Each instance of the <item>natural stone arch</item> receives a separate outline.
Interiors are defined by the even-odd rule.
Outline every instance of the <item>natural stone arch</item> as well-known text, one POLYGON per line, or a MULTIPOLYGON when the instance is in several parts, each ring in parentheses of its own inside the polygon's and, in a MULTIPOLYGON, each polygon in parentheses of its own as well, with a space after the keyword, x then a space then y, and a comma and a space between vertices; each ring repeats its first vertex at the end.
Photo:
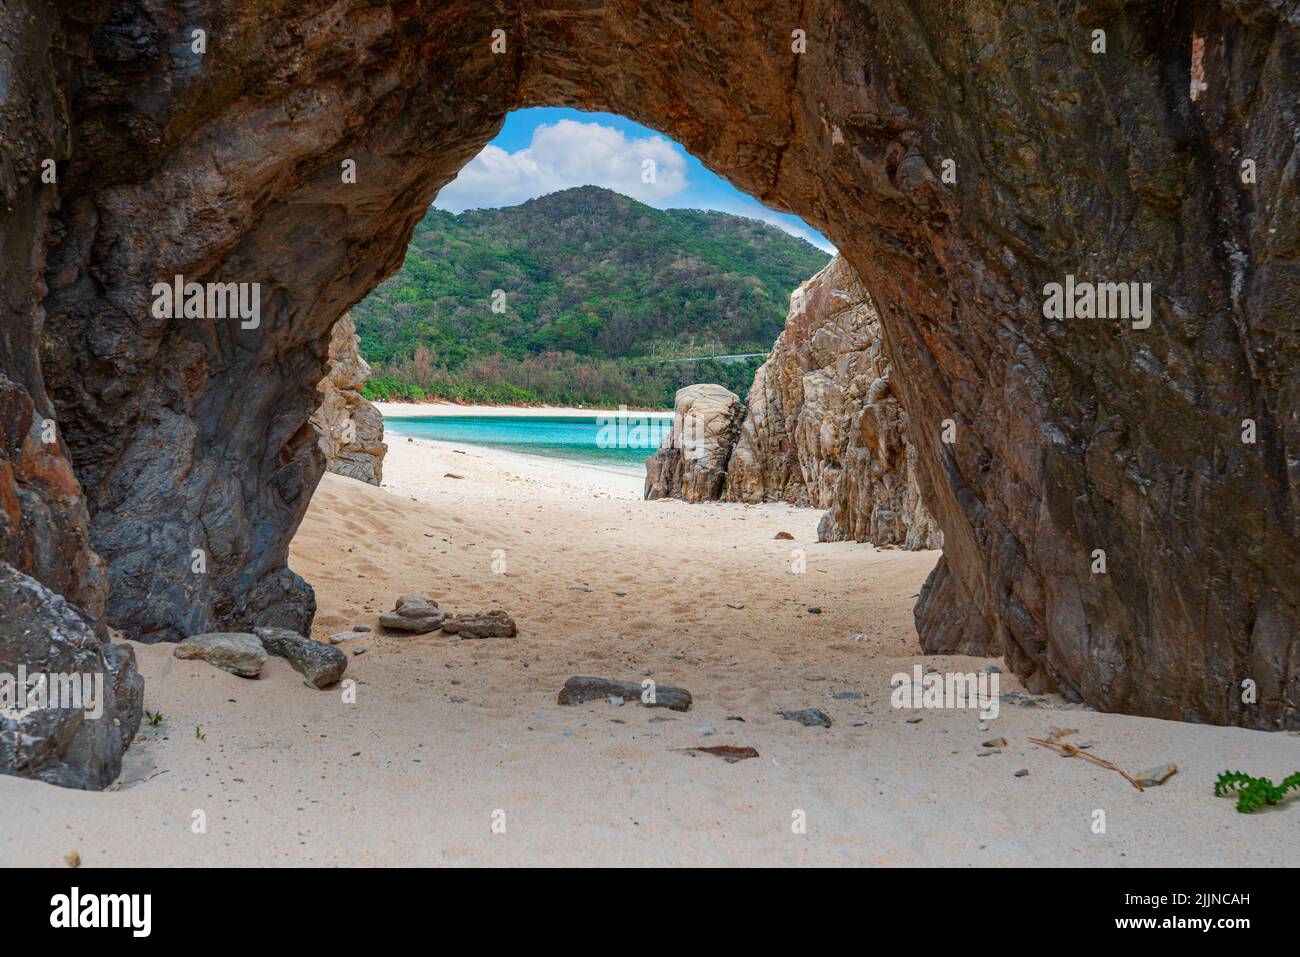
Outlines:
POLYGON ((209 7, 143 0, 52 21, 51 79, 69 119, 56 211, 46 235, 44 377, 93 513, 92 543, 109 564, 109 617, 130 634, 165 638, 216 626, 306 625, 310 592, 285 567, 288 544, 322 469, 308 417, 331 323, 398 264, 414 225, 436 193, 520 105, 564 105, 621 113, 674 137, 716 171, 764 201, 799 214, 837 243, 876 298, 912 430, 925 500, 945 531, 945 558, 922 603, 921 638, 927 649, 991 647, 1034 685, 1055 686, 1100 708, 1267 727, 1297 724, 1297 536, 1295 331, 1275 319, 1297 286, 1297 174, 1293 151, 1298 27, 1263 0, 1159 7, 1113 2, 948 5, 917 3, 494 3, 238 2, 209 7), (1042 318, 1042 286, 1065 277, 1154 283, 1153 326, 1139 334, 1116 322, 1055 323, 1042 318), (152 283, 179 273, 188 279, 262 282, 262 327, 151 319, 152 283), (1193 36, 1205 37, 1206 90, 1189 97, 1193 36), (188 573, 196 535, 210 553, 207 577, 188 573), (1244 188, 1237 172, 1241 156, 1258 158, 1260 182, 1244 188), (1259 682, 1259 703, 1243 705, 1236 687, 1244 677, 1259 682), (191 28, 208 31, 207 55, 188 53, 191 28), (1238 422, 1257 420, 1259 444, 1241 443, 1238 422), (1090 573, 1092 549, 1106 549, 1108 574, 1090 573), (343 160, 357 161, 358 184, 340 185, 343 160), (1091 52, 1093 29, 1106 30, 1108 53, 1091 52), (506 53, 490 52, 492 30, 506 30, 506 53), (792 30, 806 31, 807 52, 792 52, 792 30), (944 419, 955 425, 955 444, 940 441, 944 419), (939 179, 948 159, 957 181, 939 179))

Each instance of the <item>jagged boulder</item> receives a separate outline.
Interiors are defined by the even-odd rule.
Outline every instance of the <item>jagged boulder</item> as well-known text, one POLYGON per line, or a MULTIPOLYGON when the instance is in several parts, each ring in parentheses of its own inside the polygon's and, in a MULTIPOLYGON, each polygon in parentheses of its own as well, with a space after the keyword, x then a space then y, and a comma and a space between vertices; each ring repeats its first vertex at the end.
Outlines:
POLYGON ((359 340, 350 314, 346 314, 334 324, 328 349, 328 365, 326 374, 316 386, 322 397, 321 404, 311 418, 311 423, 320 436, 320 446, 326 457, 326 467, 331 472, 378 486, 382 483, 382 463, 388 447, 383 440, 383 416, 360 392, 370 374, 371 368, 360 355, 359 340))
POLYGON ((675 397, 672 432, 664 436, 658 451, 646 460, 645 499, 680 498, 691 503, 718 499, 726 479, 727 464, 742 421, 743 407, 738 396, 722 386, 714 384, 694 384, 678 390, 675 397))
POLYGON ((890 386, 892 367, 876 309, 853 268, 838 255, 825 268, 794 291, 785 327, 766 362, 757 372, 748 398, 746 416, 730 461, 723 497, 730 501, 754 502, 772 500, 828 509, 819 526, 820 541, 851 539, 914 549, 941 547, 942 533, 922 503, 915 470, 915 452, 906 438, 907 419, 890 386))
POLYGON ((44 585, 5 562, 0 562, 0 773, 31 777, 62 786, 85 789, 102 789, 114 781, 121 769, 122 755, 138 730, 143 710, 143 684, 130 646, 100 640, 92 617, 44 585))

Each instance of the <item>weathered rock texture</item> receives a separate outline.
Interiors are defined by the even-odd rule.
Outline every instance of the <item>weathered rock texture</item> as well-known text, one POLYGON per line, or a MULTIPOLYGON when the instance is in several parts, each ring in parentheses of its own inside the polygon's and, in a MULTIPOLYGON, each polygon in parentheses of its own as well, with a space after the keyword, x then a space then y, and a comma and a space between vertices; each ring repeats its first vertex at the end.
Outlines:
POLYGON ((132 646, 102 641, 90 616, 38 581, 0 561, 0 680, 4 702, 0 710, 0 771, 82 789, 100 789, 111 783, 120 772, 122 755, 139 728, 143 706, 143 682, 138 673, 132 646), (41 701, 27 695, 36 693, 35 679, 52 693, 74 681, 79 687, 81 698, 41 701))
POLYGON ((728 465, 723 498, 732 501, 754 502, 774 500, 829 509, 818 527, 821 541, 854 540, 917 549, 942 547, 942 534, 921 501, 915 470, 915 452, 906 440, 907 419, 890 387, 891 366, 875 308, 854 270, 838 255, 824 269, 793 292, 786 326, 767 361, 759 368, 747 400, 745 419, 728 465))
POLYGON ((269 656, 258 635, 247 633, 208 633, 185 638, 173 649, 173 656, 178 659, 191 660, 197 659, 241 677, 258 678, 269 656))
POLYGON ((264 627, 257 629, 255 633, 266 653, 287 660, 295 670, 302 674, 307 685, 316 689, 323 689, 333 685, 341 679, 347 667, 348 659, 346 654, 326 643, 316 641, 285 629, 264 627))
POLYGON ((1015 669, 1102 708, 1267 727, 1300 725, 1300 557, 1299 166, 1294 163, 1300 12, 1273 0, 939 2, 720 0, 716 3, 280 0, 60 4, 15 0, 5 6, 5 115, 4 210, 5 372, 45 410, 32 343, 42 342, 44 381, 91 512, 91 542, 109 566, 109 618, 132 634, 156 639, 257 623, 304 631, 314 608, 309 588, 286 567, 287 548, 324 464, 309 419, 333 323, 394 267, 428 202, 520 106, 561 105, 620 113, 666 132, 736 185, 822 229, 857 272, 879 308, 926 504, 943 529, 953 627, 921 638, 933 650, 982 628, 1015 669), (1151 281, 1155 294, 1151 328, 1136 331, 1120 320, 1045 320, 1042 288, 1072 273, 1088 281, 1151 281), (261 323, 152 317, 151 286, 180 273, 192 281, 260 282, 261 323), (38 185, 33 161, 46 151, 61 161, 57 185, 38 185), (1191 97, 1193 42, 1203 43, 1203 86, 1191 97), (193 548, 208 551, 208 574, 190 573, 193 548), (207 30, 207 53, 192 53, 191 30, 207 30), (1107 551, 1107 574, 1090 573, 1096 548, 1107 551), (1243 679, 1257 681, 1258 701, 1241 701, 1243 679), (492 53, 492 30, 506 31, 506 53, 492 53), (1255 421, 1257 442, 1241 442, 1242 420, 1255 421), (344 160, 356 162, 356 183, 340 181, 344 160), (1256 182, 1241 182, 1244 159, 1256 164, 1256 182), (956 442, 941 442, 943 420, 954 422, 956 442))
POLYGON ((672 431, 664 436, 658 451, 646 460, 645 499, 680 498, 690 503, 719 499, 727 476, 727 465, 738 435, 743 416, 743 406, 736 394, 717 384, 694 384, 678 390, 675 396, 672 431))
POLYGON ((377 486, 382 483, 382 463, 388 447, 383 441, 383 415, 359 392, 372 371, 359 352, 359 341, 351 315, 346 314, 334 325, 328 349, 328 365, 325 377, 316 385, 323 399, 310 421, 320 436, 320 444, 329 471, 377 486))
POLYGON ((42 182, 49 161, 65 159, 69 144, 60 118, 66 106, 52 49, 60 30, 56 12, 45 4, 0 5, 0 253, 0 673, 17 682, 20 673, 85 677, 102 689, 102 713, 95 718, 85 709, 9 710, 0 715, 0 773, 28 776, 64 786, 91 789, 106 787, 120 772, 122 753, 140 727, 144 688, 130 645, 113 644, 103 618, 108 582, 101 559, 90 548, 89 513, 41 374, 39 343, 43 331, 46 255, 51 235, 50 216, 59 201, 58 183, 42 182))

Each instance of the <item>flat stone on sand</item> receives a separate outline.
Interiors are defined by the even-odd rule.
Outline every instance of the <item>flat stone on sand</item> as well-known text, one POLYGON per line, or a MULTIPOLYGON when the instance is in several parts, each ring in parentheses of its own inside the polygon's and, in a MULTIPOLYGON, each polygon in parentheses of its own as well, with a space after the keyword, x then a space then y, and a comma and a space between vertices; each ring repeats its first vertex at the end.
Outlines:
POLYGON ((687 711, 692 705, 692 696, 686 689, 663 685, 655 685, 653 701, 647 702, 642 700, 643 687, 639 684, 589 676, 574 676, 567 679, 557 699, 560 705, 577 705, 593 700, 601 700, 613 697, 620 697, 627 701, 635 701, 647 707, 662 707, 677 711, 687 711))
POLYGON ((205 633, 188 637, 178 644, 173 653, 177 659, 199 659, 240 677, 255 678, 259 676, 268 656, 258 635, 245 633, 205 633))

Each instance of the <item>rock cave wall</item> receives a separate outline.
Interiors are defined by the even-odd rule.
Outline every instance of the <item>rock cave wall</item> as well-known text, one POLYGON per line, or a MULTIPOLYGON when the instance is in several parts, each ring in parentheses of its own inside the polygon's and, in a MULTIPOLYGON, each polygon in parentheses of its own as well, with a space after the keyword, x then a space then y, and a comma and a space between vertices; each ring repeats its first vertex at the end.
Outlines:
POLYGON ((929 651, 976 645, 1003 654, 1020 676, 1107 710, 1262 727, 1300 727, 1296 604, 1300 595, 1300 417, 1297 413, 1300 14, 1267 0, 1221 0, 937 5, 930 0, 676 3, 258 1, 43 4, 25 0, 5 9, 20 35, 18 72, 49 104, 33 112, 5 87, 6 141, 15 111, 33 120, 5 165, 4 242, 25 256, 4 268, 4 371, 53 412, 88 506, 90 542, 107 567, 107 621, 143 641, 256 624, 306 629, 314 608, 310 588, 286 567, 287 547, 324 465, 309 423, 334 321, 399 264, 415 223, 434 196, 520 106, 559 105, 619 113, 671 135, 718 173, 766 203, 798 214, 832 238, 878 304, 926 505, 944 530, 945 558, 922 599, 921 641, 929 651), (1148 329, 1115 319, 1045 319, 1043 286, 1066 279, 1152 283, 1154 308, 1148 329), (154 317, 152 287, 178 274, 187 281, 259 283, 260 323, 154 317), (43 152, 58 160, 58 186, 39 189, 30 174, 43 152), (1204 39, 1204 88, 1190 83, 1193 37, 1204 39), (191 573, 194 548, 207 555, 207 574, 191 573), (1094 549, 1106 551, 1106 574, 1093 574, 1094 549), (1257 682, 1257 701, 1242 701, 1244 679, 1257 682), (1256 423, 1256 442, 1242 442, 1243 419, 1256 423), (206 30, 206 52, 194 53, 193 30, 206 30))

